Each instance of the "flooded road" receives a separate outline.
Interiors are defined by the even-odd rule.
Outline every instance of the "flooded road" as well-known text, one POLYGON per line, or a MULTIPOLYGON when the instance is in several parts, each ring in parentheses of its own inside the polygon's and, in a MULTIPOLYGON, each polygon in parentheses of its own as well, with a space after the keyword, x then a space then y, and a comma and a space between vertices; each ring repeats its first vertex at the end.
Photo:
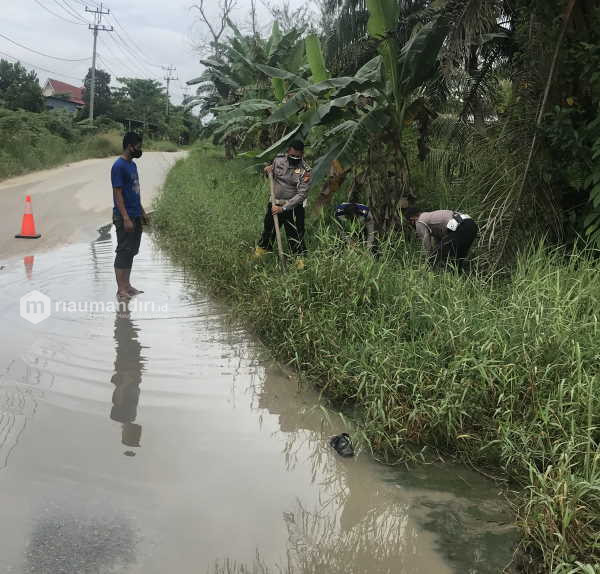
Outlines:
POLYGON ((341 459, 327 444, 327 437, 343 429, 338 420, 326 421, 313 391, 299 388, 293 378, 270 360, 258 343, 233 323, 225 310, 193 287, 183 271, 145 237, 134 265, 133 283, 146 291, 128 307, 119 308, 114 300, 113 260, 114 238, 107 229, 93 242, 73 245, 30 258, 3 261, 0 277, 0 573, 17 574, 134 574, 230 572, 374 573, 498 573, 510 560, 515 534, 497 488, 477 475, 454 467, 425 467, 407 472, 378 465, 363 454, 353 459, 341 459), (19 306, 19 298, 34 289, 50 298, 32 306, 19 306))
MULTIPOLYGON (((34 172, 0 182, 0 229, 5 230, 0 236, 0 259, 35 254, 70 243, 81 242, 93 237, 100 221, 110 221, 112 217, 112 189, 110 181, 110 171, 116 157, 90 159, 46 170, 34 172), (36 229, 43 237, 34 241, 14 241, 14 234, 19 232, 27 194, 32 197, 36 229)), ((149 209, 153 200, 162 187, 169 171, 178 160, 186 157, 188 152, 159 152, 147 151, 136 163, 140 170, 141 195, 144 206, 149 209)))

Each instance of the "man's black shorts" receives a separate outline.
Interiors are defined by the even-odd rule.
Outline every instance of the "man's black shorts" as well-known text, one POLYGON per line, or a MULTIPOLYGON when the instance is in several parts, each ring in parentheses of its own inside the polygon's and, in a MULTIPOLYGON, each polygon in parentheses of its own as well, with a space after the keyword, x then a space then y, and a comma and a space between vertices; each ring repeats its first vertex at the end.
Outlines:
POLYGON ((134 256, 138 254, 142 233, 142 217, 131 217, 134 224, 134 230, 129 232, 125 230, 122 217, 113 215, 113 224, 115 225, 117 240, 116 256, 114 266, 117 268, 122 268, 127 269, 131 268, 134 256))

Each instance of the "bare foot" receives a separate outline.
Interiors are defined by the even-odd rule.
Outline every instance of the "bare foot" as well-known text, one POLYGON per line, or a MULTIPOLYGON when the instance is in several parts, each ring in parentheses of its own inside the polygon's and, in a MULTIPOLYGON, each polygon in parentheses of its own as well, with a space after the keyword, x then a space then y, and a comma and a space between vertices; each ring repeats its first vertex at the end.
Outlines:
POLYGON ((118 299, 122 300, 126 299, 130 299, 131 296, 129 292, 125 291, 117 291, 116 295, 118 299))
POLYGON ((131 296, 137 295, 142 293, 145 291, 139 290, 137 289, 132 286, 130 286, 127 292, 131 296))

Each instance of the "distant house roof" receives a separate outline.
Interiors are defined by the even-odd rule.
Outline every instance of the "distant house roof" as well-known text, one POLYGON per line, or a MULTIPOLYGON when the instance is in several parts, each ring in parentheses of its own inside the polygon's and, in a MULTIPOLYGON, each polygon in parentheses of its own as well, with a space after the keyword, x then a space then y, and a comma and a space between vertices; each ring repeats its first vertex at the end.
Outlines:
POLYGON ((69 94, 68 102, 69 101, 75 104, 83 106, 85 103, 83 99, 83 88, 74 86, 57 80, 52 79, 48 79, 48 83, 54 95, 55 94, 69 94))

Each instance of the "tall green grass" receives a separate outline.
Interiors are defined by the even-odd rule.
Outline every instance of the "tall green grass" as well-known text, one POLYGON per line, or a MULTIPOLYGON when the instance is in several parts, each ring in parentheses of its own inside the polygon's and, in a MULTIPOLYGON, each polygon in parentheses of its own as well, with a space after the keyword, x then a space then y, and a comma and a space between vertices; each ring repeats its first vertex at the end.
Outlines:
MULTIPOLYGON (((98 118, 94 129, 85 122, 77 122, 75 116, 69 112, 53 111, 41 113, 34 113, 21 110, 15 111, 0 108, 0 180, 30 172, 84 159, 116 156, 122 153, 122 134, 120 125, 106 118, 98 118)), ((179 150, 177 145, 171 142, 149 140, 145 142, 145 150, 170 152, 179 150)))
POLYGON ((179 146, 172 141, 164 140, 144 140, 144 149, 148 151, 171 152, 176 152, 179 150, 179 146))
POLYGON ((522 529, 522 565, 529 572, 596 572, 600 559, 600 380, 600 269, 590 253, 568 256, 535 245, 522 254, 510 275, 461 277, 429 271, 413 244, 397 236, 376 261, 361 249, 345 249, 326 220, 308 220, 309 253, 304 271, 291 266, 283 274, 272 255, 255 262, 249 255, 260 232, 267 195, 266 182, 242 161, 224 162, 208 149, 198 149, 172 170, 156 206, 155 222, 161 237, 203 283, 225 299, 281 360, 288 362, 340 407, 351 411, 366 441, 376 455, 389 462, 415 458, 415 454, 452 456, 496 475, 515 491, 517 520, 522 529))

